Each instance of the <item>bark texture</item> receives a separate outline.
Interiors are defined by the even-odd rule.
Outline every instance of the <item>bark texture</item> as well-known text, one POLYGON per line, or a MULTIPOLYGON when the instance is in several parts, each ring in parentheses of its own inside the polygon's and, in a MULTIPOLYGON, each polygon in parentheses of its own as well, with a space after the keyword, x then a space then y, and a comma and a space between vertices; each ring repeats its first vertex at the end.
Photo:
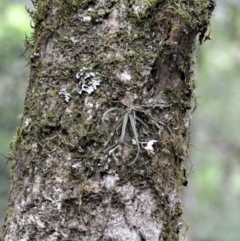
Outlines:
POLYGON ((12 182, 6 219, 3 228, 3 235, 6 241, 52 240, 91 241, 163 241, 179 239, 179 231, 183 223, 181 197, 182 186, 187 184, 186 175, 183 163, 188 157, 188 148, 187 144, 191 103, 193 97, 194 81, 192 77, 197 49, 204 38, 214 6, 214 0, 146 0, 138 1, 110 0, 106 1, 74 0, 33 0, 37 11, 31 12, 34 31, 32 38, 27 40, 27 48, 32 51, 30 62, 31 69, 24 110, 20 126, 12 143, 12 163, 11 174, 12 182))

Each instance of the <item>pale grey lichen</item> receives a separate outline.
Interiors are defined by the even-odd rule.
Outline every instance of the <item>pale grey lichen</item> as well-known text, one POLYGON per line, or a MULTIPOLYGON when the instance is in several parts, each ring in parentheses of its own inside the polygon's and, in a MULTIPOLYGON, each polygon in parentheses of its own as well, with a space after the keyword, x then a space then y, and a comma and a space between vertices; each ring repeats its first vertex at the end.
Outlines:
POLYGON ((59 95, 63 95, 64 97, 65 102, 69 103, 67 102, 69 102, 71 98, 71 94, 65 91, 67 90, 65 89, 63 87, 59 93, 59 95))
POLYGON ((38 143, 37 142, 33 142, 32 145, 32 149, 35 153, 36 152, 38 147, 38 143))
POLYGON ((31 118, 26 118, 24 123, 26 128, 28 127, 31 121, 31 118))
POLYGON ((88 93, 89 94, 90 94, 95 91, 100 84, 101 80, 101 77, 98 72, 93 72, 89 69, 85 67, 84 67, 80 69, 80 70, 76 75, 76 79, 80 80, 79 81, 79 84, 81 88, 79 91, 79 94, 82 94, 83 91, 88 93))
MULTIPOLYGON (((153 146, 154 143, 159 142, 156 140, 150 140, 146 142, 139 142, 143 148, 147 151, 149 155, 151 155, 155 154, 153 146), (145 143, 145 147, 144 145, 145 143)), ((132 139, 132 144, 135 145, 136 145, 136 143, 135 139, 132 139)))
POLYGON ((31 60, 33 60, 40 57, 40 54, 38 52, 34 52, 30 57, 31 60))
POLYGON ((91 22, 91 16, 83 16, 83 17, 82 21, 85 22, 91 22))
POLYGON ((147 1, 134 1, 136 2, 132 5, 132 9, 135 14, 141 16, 141 15, 144 16, 149 8, 153 7, 156 3, 158 1, 154 0, 151 0, 147 1))
POLYGON ((34 51, 33 56, 38 57, 40 56, 40 54, 36 52, 35 53, 34 51))
POLYGON ((70 40, 74 43, 78 42, 78 40, 74 37, 70 37, 70 40))
POLYGON ((130 81, 131 80, 131 76, 125 69, 125 71, 119 74, 117 74, 117 77, 123 81, 130 81))
POLYGON ((132 6, 134 13, 138 14, 139 13, 144 9, 144 5, 143 4, 141 5, 135 5, 135 4, 132 6))

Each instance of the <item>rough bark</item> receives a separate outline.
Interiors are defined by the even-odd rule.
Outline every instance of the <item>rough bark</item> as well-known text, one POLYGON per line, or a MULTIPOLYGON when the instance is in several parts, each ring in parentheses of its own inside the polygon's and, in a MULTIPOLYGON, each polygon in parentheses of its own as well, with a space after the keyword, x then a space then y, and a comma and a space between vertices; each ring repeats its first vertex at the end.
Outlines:
POLYGON ((194 87, 193 72, 197 50, 204 37, 214 5, 214 0, 191 0, 187 1, 165 0, 148 0, 136 1, 110 0, 106 1, 74 0, 61 1, 55 0, 34 0, 36 11, 32 12, 34 32, 31 40, 27 39, 27 48, 33 51, 30 60, 30 76, 21 123, 12 144, 11 188, 7 213, 2 233, 6 241, 14 240, 80 240, 95 241, 99 240, 140 241, 179 240, 179 231, 183 222, 181 217, 182 213, 181 196, 182 186, 187 184, 186 175, 183 163, 188 157, 188 138, 190 113, 194 87))

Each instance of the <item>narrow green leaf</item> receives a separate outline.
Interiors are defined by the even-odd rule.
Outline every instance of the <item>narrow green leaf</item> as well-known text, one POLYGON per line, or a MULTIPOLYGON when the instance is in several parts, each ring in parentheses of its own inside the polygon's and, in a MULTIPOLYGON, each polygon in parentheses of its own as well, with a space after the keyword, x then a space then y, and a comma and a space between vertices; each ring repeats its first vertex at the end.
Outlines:
POLYGON ((109 133, 109 132, 106 125, 105 121, 107 114, 109 114, 111 112, 116 110, 120 111, 123 109, 120 108, 114 107, 109 109, 105 112, 104 113, 102 117, 102 122, 104 126, 106 133, 110 134, 109 133))
POLYGON ((126 165, 130 166, 134 164, 137 159, 139 155, 140 149, 139 143, 137 130, 136 127, 135 121, 132 114, 129 114, 130 124, 131 122, 131 127, 133 132, 137 147, 137 152, 136 156, 133 161, 126 165))
POLYGON ((121 135, 119 141, 121 143, 122 143, 126 132, 126 129, 128 121, 128 115, 130 114, 126 113, 125 112, 124 116, 122 128, 121 135))

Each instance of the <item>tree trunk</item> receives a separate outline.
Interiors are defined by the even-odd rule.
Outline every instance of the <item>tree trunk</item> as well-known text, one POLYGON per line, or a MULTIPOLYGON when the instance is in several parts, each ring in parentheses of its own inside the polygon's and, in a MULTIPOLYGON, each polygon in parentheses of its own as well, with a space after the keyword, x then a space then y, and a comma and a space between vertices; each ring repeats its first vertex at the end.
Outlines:
POLYGON ((183 222, 181 217, 182 213, 181 196, 182 186, 187 184, 186 173, 183 163, 188 157, 188 148, 187 144, 191 103, 195 84, 192 78, 198 46, 205 38, 205 34, 214 5, 214 0, 175 1, 171 0, 146 0, 138 1, 110 0, 106 1, 74 0, 59 1, 55 0, 33 0, 36 12, 30 12, 33 19, 34 33, 31 40, 27 39, 27 48, 33 52, 29 61, 31 67, 29 84, 26 95, 24 110, 19 128, 12 144, 11 188, 7 213, 2 233, 6 241, 29 240, 135 241, 179 240, 179 232, 183 222))

